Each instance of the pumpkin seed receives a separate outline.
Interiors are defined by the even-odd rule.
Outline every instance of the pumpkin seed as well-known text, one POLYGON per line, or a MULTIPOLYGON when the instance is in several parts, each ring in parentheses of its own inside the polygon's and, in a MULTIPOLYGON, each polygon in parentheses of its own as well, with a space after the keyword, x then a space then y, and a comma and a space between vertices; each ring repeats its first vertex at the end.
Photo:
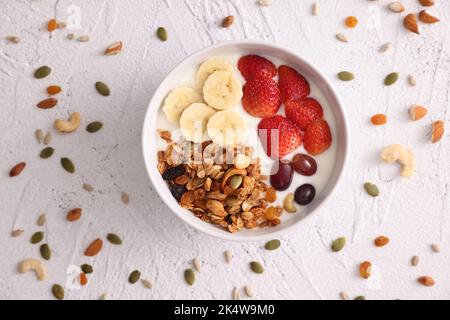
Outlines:
POLYGON ((34 74, 34 77, 37 79, 42 79, 48 76, 51 72, 51 68, 50 68, 47 66, 42 66, 36 70, 34 74))
POLYGON ((230 178, 230 186, 232 190, 237 190, 241 185, 243 181, 243 177, 240 175, 236 175, 230 178))
POLYGON ((278 249, 281 245, 281 242, 278 240, 272 240, 268 242, 267 242, 265 246, 265 249, 268 250, 274 250, 278 249))
POLYGON ((63 300, 64 298, 64 290, 62 286, 58 284, 54 284, 52 287, 52 292, 55 298, 59 300, 63 300))
POLYGON ((11 233, 11 236, 14 238, 18 237, 23 234, 24 230, 18 229, 17 230, 13 230, 11 233))
POLYGON ((345 247, 346 243, 346 239, 344 236, 333 241, 332 245, 332 249, 334 252, 338 252, 342 250, 345 247))
POLYGON ((95 85, 97 92, 103 96, 109 96, 110 94, 110 90, 108 86, 104 83, 99 81, 100 82, 96 82, 95 85))
POLYGON ((54 153, 55 149, 51 147, 46 147, 48 148, 43 149, 40 154, 40 157, 43 159, 47 159, 51 157, 54 153))
POLYGON ((42 130, 39 129, 35 131, 35 137, 38 143, 40 144, 43 140, 44 138, 42 130))
POLYGON ((250 262, 250 267, 253 272, 258 274, 262 274, 264 272, 264 268, 259 262, 253 261, 254 262, 250 262))
POLYGON ((191 269, 187 269, 186 271, 185 269, 184 277, 187 284, 191 286, 194 284, 195 280, 195 274, 193 270, 191 269))
POLYGON ((338 78, 342 81, 351 81, 355 78, 354 77, 353 73, 347 71, 343 71, 338 73, 338 78))
POLYGON ((93 267, 91 265, 87 264, 83 264, 82 266, 81 264, 81 269, 83 273, 88 274, 94 273, 93 272, 93 267))
POLYGON ((33 244, 37 244, 42 241, 44 237, 44 233, 42 232, 37 232, 33 234, 30 240, 31 243, 33 244))
POLYGON ((49 131, 45 136, 43 141, 45 145, 49 145, 51 143, 52 137, 51 133, 49 131))
POLYGON ((72 174, 75 172, 75 167, 72 161, 68 158, 61 158, 61 164, 64 169, 68 172, 72 174))
POLYGON ((140 271, 136 270, 132 272, 129 276, 128 280, 130 284, 135 284, 140 279, 141 275, 140 271))
POLYGON ((168 40, 168 35, 167 30, 163 27, 159 27, 157 30, 157 35, 160 40, 164 42, 168 40))
POLYGON ((384 82, 385 86, 390 86, 396 83, 399 78, 399 73, 395 72, 393 72, 386 77, 384 82))
POLYGON ((366 297, 364 296, 358 296, 353 300, 366 300, 366 297))
POLYGON ((102 129, 104 123, 97 121, 89 124, 86 128, 86 130, 90 133, 95 133, 102 129))
POLYGON ((149 280, 143 279, 141 279, 141 281, 144 287, 148 289, 151 289, 152 288, 152 284, 149 280))
POLYGON ((377 186, 374 184, 368 182, 364 184, 364 187, 366 191, 369 195, 373 197, 378 197, 380 193, 380 192, 377 186))
POLYGON ((48 244, 44 244, 40 246, 40 253, 43 259, 48 260, 50 260, 51 256, 51 250, 48 244))
POLYGON ((110 233, 110 234, 107 235, 107 240, 111 243, 115 245, 120 245, 122 244, 122 240, 118 235, 110 233))

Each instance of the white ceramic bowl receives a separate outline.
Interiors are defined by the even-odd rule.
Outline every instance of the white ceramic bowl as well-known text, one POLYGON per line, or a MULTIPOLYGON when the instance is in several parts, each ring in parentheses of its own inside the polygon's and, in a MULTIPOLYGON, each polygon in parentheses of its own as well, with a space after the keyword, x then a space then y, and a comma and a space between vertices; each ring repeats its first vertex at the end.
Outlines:
POLYGON ((318 69, 295 52, 275 44, 261 41, 245 40, 237 40, 221 43, 204 49, 187 58, 171 71, 155 92, 147 110, 143 128, 143 152, 146 168, 154 187, 162 199, 177 216, 194 228, 208 234, 222 239, 240 241, 252 241, 273 238, 296 226, 307 226, 312 219, 306 219, 302 216, 310 217, 319 211, 321 206, 332 196, 345 170, 349 148, 349 139, 348 128, 342 104, 337 94, 328 80, 318 69), (256 54, 272 56, 281 59, 288 65, 296 69, 310 81, 315 83, 327 101, 335 118, 336 124, 336 131, 333 143, 337 143, 337 153, 333 171, 325 189, 320 192, 312 203, 303 210, 303 215, 290 219, 276 227, 250 230, 245 230, 236 234, 232 234, 213 225, 202 221, 196 217, 189 211, 181 208, 170 192, 166 183, 162 178, 157 169, 157 155, 158 148, 157 139, 160 139, 157 130, 157 123, 158 113, 167 94, 175 87, 181 85, 179 82, 188 72, 192 73, 192 68, 199 65, 208 58, 238 52, 244 54, 256 54))

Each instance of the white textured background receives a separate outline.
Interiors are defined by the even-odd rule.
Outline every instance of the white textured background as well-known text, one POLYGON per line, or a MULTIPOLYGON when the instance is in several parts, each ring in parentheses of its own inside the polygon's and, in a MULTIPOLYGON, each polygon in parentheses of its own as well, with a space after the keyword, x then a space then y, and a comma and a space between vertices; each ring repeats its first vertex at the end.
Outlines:
MULTIPOLYGON (((352 297, 363 294, 369 299, 425 299, 450 298, 450 251, 449 220, 450 143, 447 135, 440 144, 430 145, 428 136, 431 120, 449 120, 450 55, 449 22, 444 21, 432 26, 421 26, 422 36, 407 33, 402 26, 402 16, 385 9, 390 0, 318 0, 322 11, 316 18, 311 15, 312 0, 274 0, 272 7, 260 8, 254 0, 130 0, 73 1, 65 0, 0 0, 0 226, 0 299, 52 299, 50 288, 53 283, 65 283, 67 266, 89 262, 95 267, 87 288, 67 291, 68 299, 97 299, 103 292, 113 299, 230 299, 233 287, 252 286, 258 299, 337 299, 340 291, 346 291, 352 297), (264 39, 291 47, 316 64, 332 79, 343 68, 355 72, 356 80, 348 84, 333 80, 345 104, 352 132, 352 152, 350 169, 337 193, 309 229, 301 228, 283 238, 282 248, 275 252, 264 252, 262 243, 230 243, 213 239, 186 226, 172 214, 155 193, 146 174, 141 154, 141 130, 144 114, 153 92, 168 71, 189 54, 217 42, 243 38, 264 39), (106 125, 99 134, 91 135, 82 130, 66 137, 53 133, 54 158, 44 161, 37 156, 42 148, 34 139, 35 129, 52 130, 54 118, 67 116, 70 111, 81 111, 85 123, 100 119, 106 125), (33 274, 19 275, 16 270, 18 262, 27 257, 39 257, 39 248, 29 243, 30 235, 40 229, 46 231, 46 240, 54 250, 47 282, 38 282, 33 274), (412 147, 418 157, 418 173, 410 180, 400 179, 395 168, 379 164, 378 155, 382 147, 393 142, 412 147), (87 259, 82 253, 91 240, 113 231, 124 238, 124 246, 114 247, 106 243, 99 257, 87 259), (55 82, 64 88, 58 108, 46 111, 35 108, 36 103, 45 98, 45 87, 55 82), (44 23, 55 16, 61 22, 75 16, 78 7, 82 29, 57 31, 51 40, 44 23), (183 271, 196 256, 204 267, 193 288, 184 284, 183 271), (368 259, 376 265, 380 276, 377 281, 363 281, 358 276, 358 264, 368 259), (413 102, 429 107, 430 115, 418 123, 409 122, 407 111, 413 102), (128 272, 138 269, 155 284, 151 290, 127 282, 128 272), (103 57, 103 49, 117 40, 124 40, 125 50, 117 57, 103 57), (362 184, 370 180, 380 186, 383 195, 374 200, 363 193, 362 184), (350 242, 341 255, 330 253, 330 241, 344 235, 350 242), (98 79, 107 82, 113 92, 109 98, 100 97, 92 87, 98 79), (378 128, 369 125, 370 116, 380 112, 389 115, 389 125, 378 128), (59 165, 60 156, 72 157, 78 172, 69 176, 59 165), (81 206, 85 214, 77 224, 65 222, 66 211, 81 206), (45 63, 54 71, 46 80, 35 80, 32 75, 35 69, 45 63), (391 88, 382 87, 384 76, 393 71, 401 72, 401 80, 391 88), (10 168, 22 160, 29 164, 20 178, 8 178, 10 168), (257 259, 264 263, 267 271, 262 275, 251 274, 247 262, 257 259), (375 249, 371 241, 380 234, 389 235, 392 244, 382 249, 375 249), (417 276, 432 275, 438 284, 431 289, 416 284, 417 276), (355 30, 345 30, 342 19, 355 14, 361 21, 355 30), (91 36, 89 44, 65 40, 68 32, 91 36), (170 40, 162 44, 154 35, 157 26, 166 26, 170 40), (222 17, 236 15, 235 25, 228 30, 219 27, 222 17), (47 212, 48 222, 44 229, 36 226, 36 220, 41 212, 47 212), (222 253, 230 249, 235 255, 232 265, 225 264, 222 253), (410 88, 405 77, 410 73, 417 75, 418 87, 410 88), (386 42, 393 42, 394 49, 382 55, 377 49, 386 42), (22 41, 14 46, 3 39, 8 35, 18 35, 22 41), (346 44, 336 41, 334 34, 344 32, 351 40, 346 44), (131 202, 126 206, 119 200, 122 189, 130 194, 131 202), (410 267, 410 257, 416 254, 422 258, 418 268, 410 267), (25 229, 23 237, 14 239, 9 236, 12 229, 25 229), (90 194, 80 188, 83 182, 91 183, 96 191, 90 194), (441 243, 441 253, 431 253, 432 242, 441 243)), ((449 1, 437 0, 433 12, 445 20, 450 8, 449 1)), ((417 12, 420 7, 416 0, 403 0, 407 10, 417 12)))

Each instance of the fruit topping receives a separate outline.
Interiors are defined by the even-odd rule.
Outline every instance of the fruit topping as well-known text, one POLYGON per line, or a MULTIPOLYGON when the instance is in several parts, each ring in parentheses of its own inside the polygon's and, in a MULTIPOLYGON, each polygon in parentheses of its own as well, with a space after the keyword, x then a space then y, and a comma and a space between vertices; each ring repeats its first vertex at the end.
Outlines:
POLYGON ((272 186, 278 191, 283 191, 288 189, 292 183, 294 170, 292 165, 290 161, 286 160, 280 160, 275 163, 272 169, 272 173, 273 173, 270 177, 270 181, 272 186))
POLYGON ((296 125, 303 131, 313 122, 323 118, 323 109, 319 102, 312 98, 307 98, 303 100, 299 100, 287 101, 285 105, 285 110, 287 118, 296 125))
POLYGON ((184 166, 182 165, 178 165, 180 166, 173 167, 166 170, 162 176, 163 179, 167 181, 172 180, 173 180, 178 177, 184 175, 186 171, 184 166))
POLYGON ((331 146, 332 140, 332 136, 330 128, 328 124, 325 120, 317 120, 310 124, 307 128, 303 137, 304 141, 304 146, 308 153, 312 155, 318 155, 324 152, 331 146))
POLYGON ((304 176, 312 176, 317 172, 317 168, 318 168, 316 160, 310 156, 305 154, 299 154, 295 155, 292 161, 293 166, 295 171, 300 174, 304 176))
POLYGON ((274 78, 277 74, 277 70, 275 66, 272 62, 265 58, 257 55, 248 55, 241 58, 238 63, 238 67, 243 77, 247 80, 254 78, 274 78))
POLYGON ((307 80, 299 73, 295 70, 287 66, 284 65, 279 67, 278 71, 279 75, 279 86, 281 93, 283 103, 284 102, 295 100, 302 100, 307 97, 310 93, 310 86, 307 80))
POLYGON ((309 204, 314 200, 316 193, 315 187, 310 184, 305 184, 301 186, 295 191, 295 202, 296 202, 300 205, 301 205, 305 206, 309 204))
POLYGON ((249 80, 244 86, 243 91, 243 98, 242 103, 245 110, 252 116, 263 118, 275 115, 278 111, 281 105, 281 94, 276 82, 270 78, 257 78, 249 80))
POLYGON ((218 110, 222 110, 229 109, 235 107, 239 103, 242 98, 243 93, 242 90, 242 86, 239 80, 234 76, 232 72, 226 71, 216 71, 208 77, 204 85, 203 89, 204 99, 208 105, 218 110))

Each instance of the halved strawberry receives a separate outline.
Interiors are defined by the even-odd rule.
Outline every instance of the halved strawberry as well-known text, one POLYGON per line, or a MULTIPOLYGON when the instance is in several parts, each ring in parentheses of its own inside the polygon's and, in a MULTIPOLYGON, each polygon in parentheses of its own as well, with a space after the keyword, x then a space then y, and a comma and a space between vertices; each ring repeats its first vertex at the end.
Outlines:
POLYGON ((258 135, 268 156, 274 159, 280 159, 297 149, 302 143, 301 131, 285 117, 280 115, 276 115, 262 120, 261 121, 258 126, 258 135))
POLYGON ((241 57, 238 63, 238 67, 243 77, 247 80, 254 78, 274 78, 277 74, 277 70, 275 66, 272 62, 265 58, 257 55, 246 55, 248 56, 241 57))
POLYGON ((275 115, 278 111, 281 105, 281 95, 276 82, 270 78, 256 78, 248 81, 243 88, 243 96, 242 103, 245 110, 253 116, 263 118, 275 115))
POLYGON ((325 120, 316 120, 308 126, 303 137, 304 141, 304 146, 308 153, 312 155, 318 155, 326 151, 331 146, 332 142, 332 136, 330 128, 328 124, 325 120))
POLYGON ((287 101, 285 104, 285 112, 288 119, 296 125, 303 131, 314 121, 323 118, 323 109, 319 102, 312 98, 308 98, 298 101, 299 100, 287 101))
POLYGON ((299 73, 295 70, 287 66, 284 65, 279 67, 278 71, 279 75, 279 86, 281 93, 283 102, 295 100, 302 100, 307 97, 310 93, 310 86, 307 80, 299 73))

